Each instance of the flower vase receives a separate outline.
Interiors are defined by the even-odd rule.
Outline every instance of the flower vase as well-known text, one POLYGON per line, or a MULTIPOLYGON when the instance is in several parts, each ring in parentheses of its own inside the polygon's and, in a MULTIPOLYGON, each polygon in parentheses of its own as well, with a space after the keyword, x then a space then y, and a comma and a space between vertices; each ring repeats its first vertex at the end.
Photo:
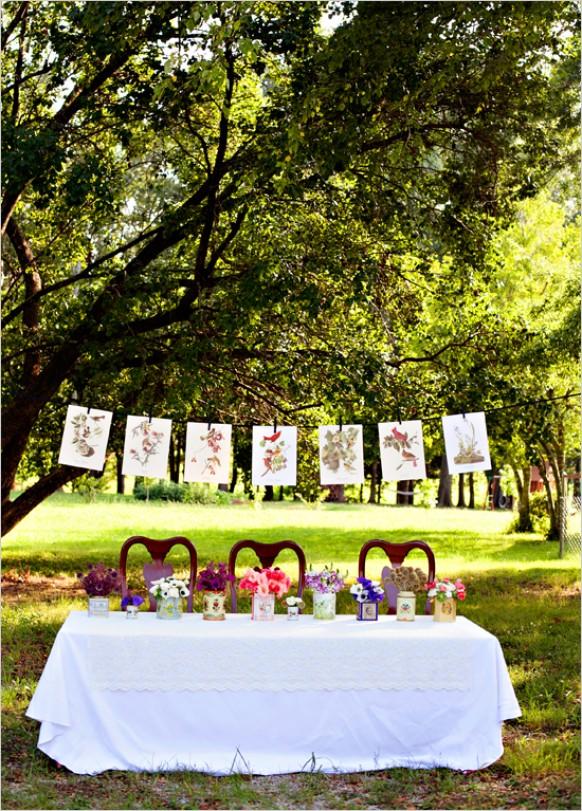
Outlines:
POLYGON ((224 591, 204 591, 203 596, 203 620, 212 621, 225 621, 225 603, 226 595, 224 591))
POLYGON ((336 613, 336 592, 318 592, 314 591, 313 596, 313 618, 321 620, 334 620, 336 613))
POLYGON ((443 600, 434 599, 434 609, 433 620, 439 622, 454 622, 456 619, 456 600, 453 598, 446 598, 443 600))
POLYGON ((365 601, 358 604, 358 609, 357 620, 362 621, 378 621, 378 602, 369 601, 365 601))
POLYGON ((272 593, 263 596, 255 593, 252 598, 252 610, 251 619, 259 621, 270 621, 274 620, 275 612, 275 595, 272 593))
POLYGON ((297 606, 288 606, 287 610, 288 620, 293 621, 297 621, 299 617, 299 607, 297 606))
POLYGON ((89 597, 88 602, 88 616, 99 617, 108 617, 109 611, 109 597, 89 597))
POLYGON ((180 620, 182 613, 182 609, 181 598, 177 597, 162 597, 157 600, 156 609, 157 618, 163 620, 180 620))
POLYGON ((410 622, 415 620, 416 604, 416 597, 414 592, 408 591, 400 591, 397 596, 397 604, 396 619, 399 621, 406 621, 410 622))

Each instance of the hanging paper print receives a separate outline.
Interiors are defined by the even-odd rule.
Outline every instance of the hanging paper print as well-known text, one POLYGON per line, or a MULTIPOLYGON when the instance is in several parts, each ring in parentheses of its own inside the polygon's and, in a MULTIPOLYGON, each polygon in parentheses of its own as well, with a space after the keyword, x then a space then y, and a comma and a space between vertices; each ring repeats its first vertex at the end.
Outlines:
POLYGON ((229 483, 230 452, 232 425, 222 424, 195 423, 189 422, 187 426, 185 456, 184 480, 190 482, 207 482, 219 484, 229 483))
POLYGON ((448 466, 451 474, 490 470, 491 466, 486 423, 484 411, 472 413, 444 416, 442 419, 445 444, 448 466))
POLYGON ((363 437, 363 430, 361 425, 345 425, 341 427, 337 425, 319 426, 320 470, 320 480, 322 485, 347 484, 358 484, 364 482, 363 437))
POLYGON ((378 426, 379 432, 382 469, 382 478, 387 481, 396 480, 409 480, 426 478, 422 425, 421 421, 413 421, 380 423, 378 426))
POLYGON ((252 484, 256 486, 273 485, 296 485, 297 428, 293 426, 279 427, 275 430, 272 426, 253 426, 252 462, 252 484))
POLYGON ((126 429, 122 475, 144 476, 154 478, 162 478, 166 477, 171 428, 171 420, 159 418, 149 418, 141 416, 128 416, 126 429))
POLYGON ((103 470, 112 417, 112 412, 86 408, 78 405, 69 405, 65 423, 59 457, 59 464, 99 471, 103 470))

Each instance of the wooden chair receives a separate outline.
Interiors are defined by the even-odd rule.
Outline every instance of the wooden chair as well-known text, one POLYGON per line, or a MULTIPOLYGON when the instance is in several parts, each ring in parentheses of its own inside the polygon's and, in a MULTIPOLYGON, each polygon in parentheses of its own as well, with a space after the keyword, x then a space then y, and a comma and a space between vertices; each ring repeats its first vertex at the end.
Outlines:
POLYGON ((164 577, 173 575, 173 565, 164 562, 167 555, 171 548, 177 545, 182 545, 189 551, 190 571, 188 585, 190 594, 187 600, 187 611, 192 612, 194 586, 197 572, 197 555, 195 547, 190 540, 181 536, 176 536, 166 539, 158 540, 142 536, 133 536, 126 540, 121 548, 119 570, 122 582, 122 598, 128 594, 127 579, 127 563, 128 551, 133 545, 140 544, 146 547, 152 559, 152 563, 146 563, 143 568, 144 580, 148 590, 149 604, 149 611, 156 611, 156 600, 149 592, 152 581, 164 577))
MULTIPOLYGON (((390 542, 378 539, 372 539, 364 544, 360 550, 358 564, 358 576, 365 577, 365 567, 367 554, 371 549, 378 548, 382 549, 388 557, 393 568, 397 568, 401 566, 404 560, 411 550, 420 549, 425 552, 428 562, 428 581, 434 580, 436 567, 434 554, 430 546, 425 542, 416 540, 400 543, 390 542)), ((388 605, 388 614, 396 614, 396 602, 397 590, 394 584, 388 583, 386 590, 386 597, 388 605)), ((431 603, 427 597, 425 608, 425 614, 431 614, 431 603)), ((382 574, 383 582, 388 571, 388 567, 384 567, 382 574)))
MULTIPOLYGON (((299 565, 299 574, 297 596, 301 596, 303 592, 306 567, 306 559, 302 548, 295 542, 291 540, 286 540, 270 543, 265 543, 246 539, 238 542, 233 546, 229 554, 228 567, 231 574, 235 575, 236 561, 238 554, 242 549, 249 548, 257 555, 263 568, 269 568, 273 566, 275 559, 282 550, 291 549, 297 554, 299 565)), ((231 609, 232 613, 237 613, 237 602, 236 581, 232 581, 231 586, 231 609)))

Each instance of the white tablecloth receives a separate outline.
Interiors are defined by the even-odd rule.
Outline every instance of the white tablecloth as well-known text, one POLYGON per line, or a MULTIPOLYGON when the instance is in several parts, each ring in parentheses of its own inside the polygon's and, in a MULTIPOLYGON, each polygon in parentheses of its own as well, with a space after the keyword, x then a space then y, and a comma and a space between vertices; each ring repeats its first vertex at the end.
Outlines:
POLYGON ((296 623, 278 615, 274 622, 252 622, 247 615, 230 615, 224 623, 204 622, 200 615, 184 615, 179 622, 161 621, 144 611, 135 622, 116 612, 106 618, 90 618, 83 612, 71 612, 58 634, 27 714, 42 722, 38 745, 42 751, 78 774, 94 774, 108 769, 153 770, 191 769, 222 775, 234 772, 272 774, 314 769, 332 773, 397 767, 428 768, 439 766, 468 770, 485 767, 502 755, 501 721, 521 714, 497 638, 461 616, 454 624, 434 623, 430 617, 417 617, 414 623, 397 622, 393 616, 382 616, 378 622, 359 622, 347 614, 327 623, 303 615, 296 623))

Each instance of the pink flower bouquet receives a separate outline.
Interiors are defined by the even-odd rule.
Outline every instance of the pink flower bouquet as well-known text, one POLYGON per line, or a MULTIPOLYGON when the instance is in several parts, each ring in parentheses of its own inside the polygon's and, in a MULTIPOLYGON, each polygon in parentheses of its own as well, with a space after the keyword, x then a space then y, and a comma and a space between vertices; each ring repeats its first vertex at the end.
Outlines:
POLYGON ((452 598, 464 601, 466 596, 466 590, 462 581, 457 578, 454 582, 447 578, 440 580, 436 579, 433 581, 426 583, 425 587, 428 597, 443 602, 445 599, 452 598))
POLYGON ((291 584, 291 580, 283 571, 278 568, 268 568, 260 569, 256 568, 254 569, 248 569, 239 584, 241 589, 249 591, 254 595, 265 596, 273 593, 277 599, 281 597, 288 592, 291 584))

